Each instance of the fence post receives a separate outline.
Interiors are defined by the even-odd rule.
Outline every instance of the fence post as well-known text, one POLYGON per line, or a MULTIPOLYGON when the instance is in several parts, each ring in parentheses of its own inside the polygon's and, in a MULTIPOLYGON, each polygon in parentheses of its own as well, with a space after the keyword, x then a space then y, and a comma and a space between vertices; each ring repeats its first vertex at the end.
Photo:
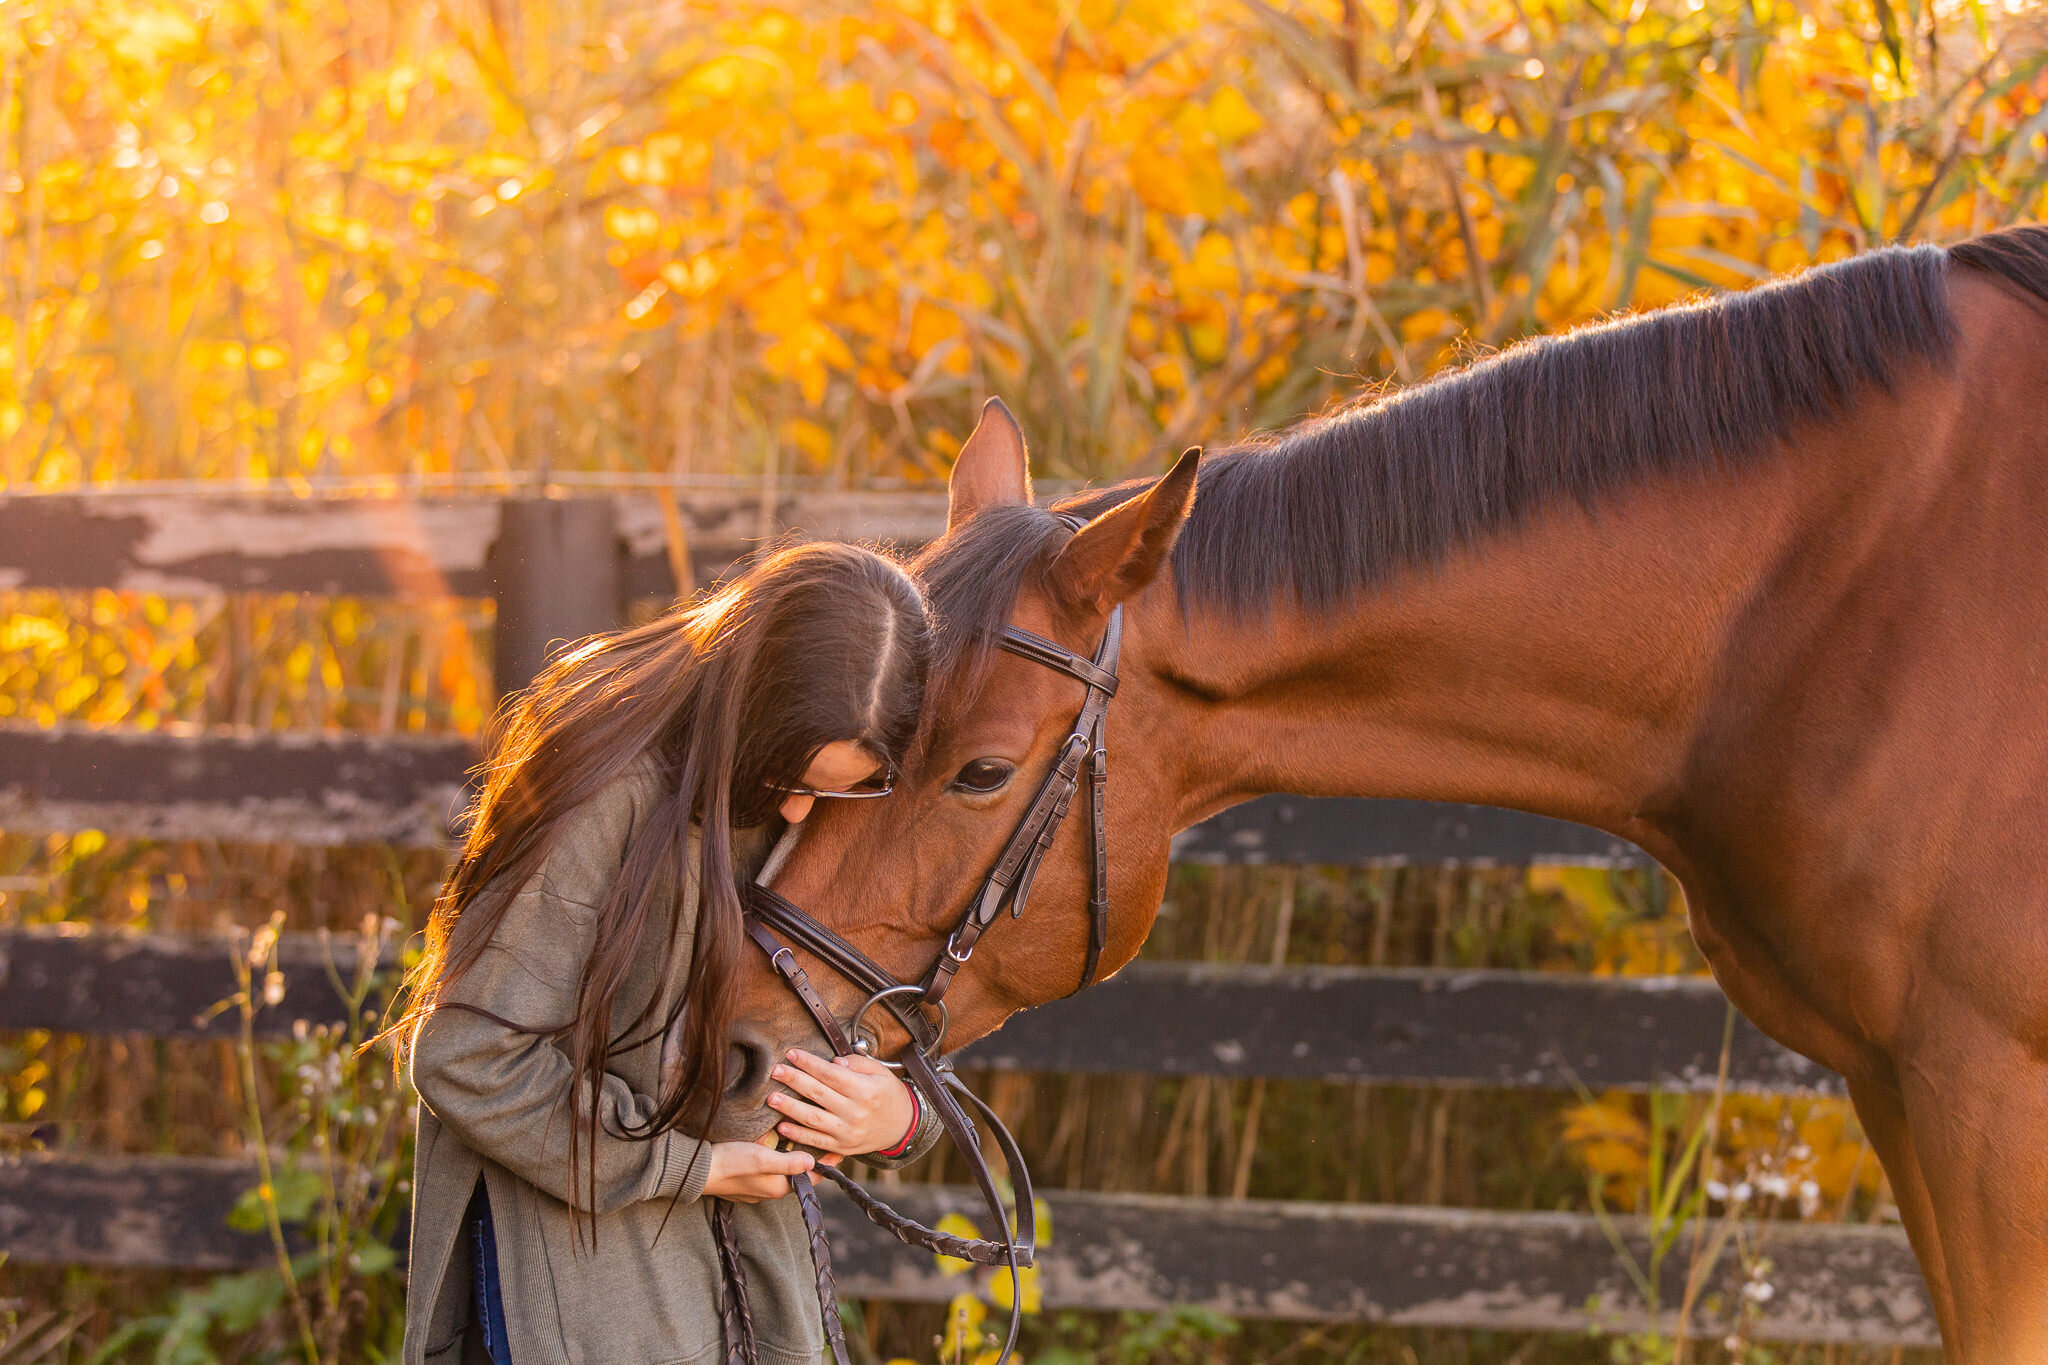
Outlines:
POLYGON ((493 659, 495 692, 501 697, 526 686, 541 670, 555 647, 593 633, 617 628, 624 619, 622 551, 612 498, 509 498, 502 503, 499 531, 489 555, 490 576, 497 603, 493 659))

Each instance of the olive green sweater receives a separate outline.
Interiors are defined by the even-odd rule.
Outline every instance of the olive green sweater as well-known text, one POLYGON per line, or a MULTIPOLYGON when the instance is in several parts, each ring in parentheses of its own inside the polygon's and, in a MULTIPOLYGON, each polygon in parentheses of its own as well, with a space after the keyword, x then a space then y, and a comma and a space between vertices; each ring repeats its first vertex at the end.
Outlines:
MULTIPOLYGON (((491 1203, 509 1344, 515 1365, 666 1365, 723 1359, 718 1258, 703 1190, 710 1162, 706 1144, 675 1130, 642 1141, 625 1136, 655 1110, 663 1063, 658 1039, 612 1054, 596 1105, 601 1127, 595 1149, 595 1245, 585 1215, 572 1216, 568 1204, 571 1061, 554 1036, 517 1031, 469 1009, 442 1008, 420 1025, 412 1050, 412 1078, 419 1095, 404 1365, 456 1365, 471 1329, 474 1297, 463 1217, 480 1175, 491 1203)), ((644 760, 567 819, 543 868, 511 902, 480 958, 444 997, 521 1025, 546 1026, 570 1019, 581 969, 594 944, 596 912, 658 787, 653 764, 644 760)), ((761 1360, 771 1365, 815 1362, 821 1353, 822 1328, 805 1230, 793 1197, 734 1209, 761 1360)), ((677 930, 668 990, 651 1017, 665 1017, 687 974, 697 901, 694 879, 674 898, 677 930)), ((615 1019, 634 1019, 661 982, 659 950, 642 955, 616 998, 615 1019)), ((940 1130, 927 1121, 911 1151, 921 1156, 940 1130)), ((650 925, 650 943, 666 942, 665 926, 650 925)))

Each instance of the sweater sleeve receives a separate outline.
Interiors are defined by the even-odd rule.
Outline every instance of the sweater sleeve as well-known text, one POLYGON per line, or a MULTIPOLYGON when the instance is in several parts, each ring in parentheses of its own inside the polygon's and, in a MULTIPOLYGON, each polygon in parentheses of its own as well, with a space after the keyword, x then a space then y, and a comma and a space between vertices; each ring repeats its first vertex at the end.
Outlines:
MULTIPOLYGON (((550 1033, 523 1030, 557 1028, 572 1019, 581 971, 595 944, 598 901, 617 871, 632 821, 631 788, 622 781, 570 816, 543 868, 513 898, 474 965, 447 989, 440 1006, 420 1025, 411 1051, 412 1080, 424 1104, 467 1146, 556 1198, 603 1215, 639 1200, 700 1197, 710 1169, 710 1145, 675 1130, 638 1138, 658 1104, 609 1072, 595 1098, 576 1081, 570 1057, 550 1033), (578 1135, 575 1198, 571 1200, 569 1150, 571 1123, 588 1122, 593 1102, 598 1122, 594 1145, 587 1128, 578 1135), (593 1156, 595 1170, 587 1177, 583 1162, 593 1156), (581 1091, 572 1113, 571 1089, 581 1091)), ((679 932, 687 932, 694 907, 686 898, 679 932)))
POLYGON ((881 1169, 899 1169, 919 1160, 928 1153, 944 1133, 944 1127, 935 1107, 921 1092, 916 1092, 918 1096, 918 1121, 913 1139, 905 1151, 895 1157, 885 1157, 872 1153, 856 1158, 866 1164, 881 1169))

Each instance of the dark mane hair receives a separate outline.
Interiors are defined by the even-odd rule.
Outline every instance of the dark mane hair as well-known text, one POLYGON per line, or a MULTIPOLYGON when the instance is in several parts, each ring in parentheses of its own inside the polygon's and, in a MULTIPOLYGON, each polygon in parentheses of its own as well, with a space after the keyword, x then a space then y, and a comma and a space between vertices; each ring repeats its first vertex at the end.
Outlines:
POLYGON ((1589 507, 1651 477, 1712 474, 1768 454, 1800 422, 1837 413, 1868 385, 1888 388, 1913 361, 1947 362, 1955 343, 1942 248, 1883 249, 1754 289, 1532 339, 1428 382, 1304 424, 1275 440, 1226 452, 1203 464, 1194 512, 1177 546, 1176 577, 1184 603, 1239 613, 1265 610, 1279 598, 1319 611, 1566 503, 1589 507))
MULTIPOLYGON (((1836 414, 1870 385, 1888 389, 1914 364, 1948 364, 1957 338, 1945 282, 1950 261, 1998 274, 2048 298, 2048 229, 2025 226, 1944 248, 1885 248, 1757 288, 1523 341, 1492 357, 1203 460, 1194 510, 1174 552, 1177 588, 1184 606, 1247 616, 1285 599, 1321 611, 1565 502, 1589 506, 1650 478, 1710 474, 1768 455, 1800 422, 1836 414)), ((938 677, 974 661, 1006 620, 1021 581, 1048 562, 1065 535, 1053 513, 1036 507, 991 508, 926 550, 915 563, 939 626, 938 677)), ((1064 498, 1056 509, 1094 516, 1150 486, 1146 479, 1064 498)))

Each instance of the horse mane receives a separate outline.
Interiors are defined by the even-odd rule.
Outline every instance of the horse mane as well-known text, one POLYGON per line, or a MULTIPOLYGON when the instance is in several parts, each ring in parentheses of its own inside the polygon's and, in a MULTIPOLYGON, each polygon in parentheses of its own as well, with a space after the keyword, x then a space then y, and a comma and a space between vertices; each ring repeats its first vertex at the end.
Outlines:
MULTIPOLYGON (((1760 287, 1526 340, 1480 361, 1204 459, 1194 509, 1175 549, 1176 584, 1183 606, 1249 617, 1285 600, 1323 611, 1565 503, 1588 507, 1655 477, 1708 476, 1769 456, 1799 423, 1838 414, 1869 386, 1887 390, 1913 365, 1949 363, 1958 331, 1946 292, 1949 261, 1991 271, 2048 298, 2048 229, 2028 227, 1983 237, 1949 250, 1930 246, 1880 249, 1760 287)), ((1002 629, 1026 574, 1041 570, 1064 537, 1052 513, 1029 506, 988 509, 928 548, 914 564, 940 622, 940 677, 977 657, 1002 629)), ((1094 516, 1150 487, 1145 479, 1064 498, 1057 509, 1094 516)))

